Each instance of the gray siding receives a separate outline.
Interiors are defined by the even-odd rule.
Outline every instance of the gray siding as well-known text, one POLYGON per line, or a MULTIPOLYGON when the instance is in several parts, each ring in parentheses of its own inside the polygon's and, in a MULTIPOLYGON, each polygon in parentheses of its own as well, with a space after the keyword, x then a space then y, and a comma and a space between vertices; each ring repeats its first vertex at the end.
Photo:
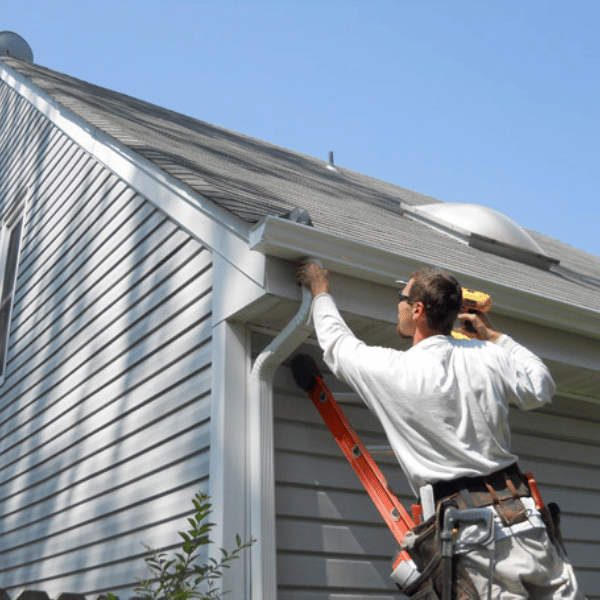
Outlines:
MULTIPOLYGON (((398 549, 395 541, 307 395, 295 387, 290 374, 279 369, 274 405, 275 433, 276 523, 278 551, 278 597, 282 600, 356 600, 362 598, 391 600, 399 595, 390 578, 392 559, 398 549)), ((375 418, 360 404, 339 402, 346 416, 365 445, 385 445, 386 440, 375 418)), ((387 455, 375 458, 392 488, 406 507, 410 507, 412 496, 397 464, 387 455)), ((341 387, 334 379, 326 378, 327 383, 333 393, 341 387)))
MULTIPOLYGON (((275 418, 276 496, 279 598, 283 600, 356 600, 366 598, 379 600, 397 598, 398 592, 390 578, 391 560, 397 550, 394 540, 308 397, 295 389, 290 374, 279 369, 274 410, 275 418)), ((513 448, 520 456, 523 469, 533 471, 546 502, 557 501, 563 512, 563 535, 581 586, 590 600, 599 598, 600 580, 600 523, 596 510, 600 503, 600 451, 598 447, 600 424, 600 406, 564 400, 559 397, 549 410, 528 412, 512 411, 513 448)), ((361 403, 340 403, 348 419, 366 445, 383 445, 387 443, 376 420, 361 403)), ((407 509, 414 500, 399 468, 392 457, 376 455, 376 461, 407 509)), ((331 391, 340 390, 340 383, 327 378, 331 391)))
POLYGON ((600 519, 597 514, 600 503, 600 445, 600 405, 563 398, 558 394, 548 408, 534 412, 511 411, 512 445, 516 453, 520 456, 523 468, 533 472, 539 485, 542 496, 546 502, 556 501, 562 510, 561 527, 569 557, 576 571, 579 583, 588 600, 597 600, 600 596, 600 519))
POLYGON ((212 254, 53 127, 28 104, 2 85, 0 89, 0 208, 2 212, 26 185, 32 192, 17 282, 6 379, 0 390, 0 581, 6 590, 43 589, 52 594, 68 591, 90 594, 108 590, 127 597, 136 575, 146 576, 141 541, 160 548, 176 543, 194 492, 208 490, 208 467, 211 367, 212 254))

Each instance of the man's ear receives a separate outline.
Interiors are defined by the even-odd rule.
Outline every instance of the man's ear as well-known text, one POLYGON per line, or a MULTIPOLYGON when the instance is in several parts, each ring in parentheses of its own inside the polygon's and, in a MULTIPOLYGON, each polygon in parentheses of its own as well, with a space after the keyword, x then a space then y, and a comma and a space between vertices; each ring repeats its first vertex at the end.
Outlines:
POLYGON ((419 316, 425 312, 423 311, 425 311, 423 302, 419 301, 415 301, 412 305, 412 311, 414 316, 419 316))
POLYGON ((413 320, 416 322, 426 319, 424 303, 420 301, 415 301, 412 306, 412 312, 413 320))

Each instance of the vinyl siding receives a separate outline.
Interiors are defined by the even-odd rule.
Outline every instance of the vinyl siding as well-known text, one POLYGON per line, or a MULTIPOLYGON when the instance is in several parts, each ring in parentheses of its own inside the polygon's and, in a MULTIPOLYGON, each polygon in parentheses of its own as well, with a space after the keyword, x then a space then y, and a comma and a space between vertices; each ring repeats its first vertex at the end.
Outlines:
MULTIPOLYGON (((291 375, 284 368, 278 373, 274 410, 275 419, 276 513, 279 599, 284 600, 357 600, 364 597, 373 600, 390 600, 399 596, 390 576, 391 560, 398 549, 393 538, 308 397, 295 389, 291 375)), ((598 443, 600 423, 600 406, 558 398, 549 410, 528 412, 511 411, 514 449, 520 456, 523 469, 533 471, 546 502, 557 501, 563 510, 562 528, 569 555, 577 574, 580 585, 590 600, 598 598, 597 591, 600 587, 600 520, 597 515, 597 507, 600 503, 600 482, 597 476, 600 458, 598 443)), ((383 445, 387 443, 375 418, 361 403, 340 403, 349 421, 366 445, 383 445)), ((376 460, 392 487, 408 510, 414 500, 399 468, 391 456, 375 455, 376 460)), ((349 391, 333 379, 326 379, 331 390, 349 391)))
POLYGON ((520 456, 523 469, 533 471, 539 486, 542 496, 546 502, 557 502, 561 509, 561 529, 569 557, 575 569, 579 583, 588 600, 597 600, 600 596, 600 519, 597 514, 600 503, 600 445, 600 404, 592 404, 561 397, 559 393, 548 408, 531 412, 511 411, 512 445, 515 451, 520 456))
MULTIPOLYGON (((396 544, 370 499, 307 395, 296 389, 290 374, 278 372, 274 408, 275 430, 276 525, 278 556, 278 583, 280 600, 343 600, 357 600, 361 598, 373 600, 391 600, 399 595, 390 578, 392 559, 397 550, 396 544)), ((339 402, 346 416, 365 445, 383 445, 386 441, 375 418, 361 404, 339 402)), ((409 489, 399 469, 390 457, 384 456, 376 459, 389 483, 405 506, 409 507, 412 500, 409 489)), ((327 378, 326 383, 334 393, 341 388, 335 379, 327 378)))
POLYGON ((69 591, 87 594, 109 591, 128 597, 136 576, 146 576, 142 542, 165 548, 178 542, 177 529, 184 528, 194 492, 208 490, 211 375, 212 254, 50 124, 3 84, 0 88, 0 212, 28 185, 32 193, 24 236, 14 304, 6 379, 0 390, 0 581, 10 594, 21 589, 43 589, 51 595, 69 591))

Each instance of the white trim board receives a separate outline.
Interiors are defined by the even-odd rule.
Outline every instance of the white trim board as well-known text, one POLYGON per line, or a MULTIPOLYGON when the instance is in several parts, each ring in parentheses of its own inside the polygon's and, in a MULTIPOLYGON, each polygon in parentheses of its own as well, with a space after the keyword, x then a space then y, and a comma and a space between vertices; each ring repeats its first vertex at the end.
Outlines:
POLYGON ((214 252, 220 255, 254 281, 262 285, 265 259, 261 253, 249 251, 247 241, 249 226, 231 213, 190 188, 174 177, 163 171, 153 163, 96 127, 92 125, 61 104, 32 82, 0 60, 0 78, 18 94, 30 103, 58 128, 83 149, 165 213, 187 232, 214 252))

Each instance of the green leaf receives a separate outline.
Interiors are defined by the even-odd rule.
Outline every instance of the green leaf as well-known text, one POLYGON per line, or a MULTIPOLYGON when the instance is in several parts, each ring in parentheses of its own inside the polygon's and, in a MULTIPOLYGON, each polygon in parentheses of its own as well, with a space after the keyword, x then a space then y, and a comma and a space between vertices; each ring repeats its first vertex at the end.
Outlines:
MULTIPOLYGON (((212 509, 207 495, 197 493, 192 501, 195 511, 195 518, 188 518, 187 522, 192 528, 186 532, 180 530, 178 534, 183 541, 181 545, 181 552, 174 552, 174 558, 167 558, 167 553, 158 551, 146 545, 147 556, 143 559, 153 576, 151 580, 137 579, 138 585, 135 591, 148 600, 187 600, 195 597, 201 600, 221 600, 222 594, 216 583, 223 575, 224 568, 230 568, 227 563, 234 559, 241 550, 251 545, 255 540, 243 542, 238 533, 235 538, 237 546, 230 554, 225 549, 221 549, 221 558, 220 562, 210 556, 207 563, 201 565, 196 563, 198 555, 195 551, 200 547, 210 544, 209 533, 215 524, 206 520, 212 509)), ((117 600, 113 595, 107 600, 117 600)))

